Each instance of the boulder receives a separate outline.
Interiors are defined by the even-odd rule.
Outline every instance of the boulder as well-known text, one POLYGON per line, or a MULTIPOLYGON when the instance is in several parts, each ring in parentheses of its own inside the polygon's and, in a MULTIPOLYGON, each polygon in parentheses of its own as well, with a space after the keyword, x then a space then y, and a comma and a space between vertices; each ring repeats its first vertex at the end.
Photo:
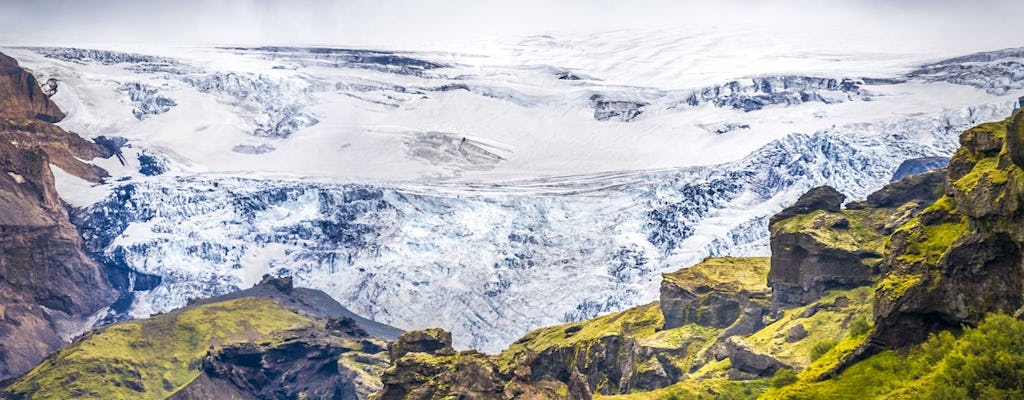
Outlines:
POLYGON ((769 355, 761 354, 756 352, 740 339, 734 337, 726 340, 726 346, 732 365, 736 370, 751 374, 758 377, 768 377, 773 376, 780 368, 788 368, 790 367, 769 355))
POLYGON ((808 214, 814 211, 822 210, 826 211, 835 212, 839 212, 846 196, 839 192, 830 186, 820 186, 810 190, 804 194, 791 206, 773 216, 770 220, 769 225, 773 225, 777 222, 799 215, 808 214))
POLYGON ((806 337, 808 334, 803 324, 797 324, 789 329, 786 336, 786 341, 790 343, 796 342, 801 340, 806 337))
POLYGON ((440 329, 427 329, 425 330, 411 331, 403 333, 397 340, 390 345, 390 357, 393 362, 401 358, 409 353, 425 353, 433 355, 454 355, 455 352, 452 346, 452 337, 451 333, 440 329))

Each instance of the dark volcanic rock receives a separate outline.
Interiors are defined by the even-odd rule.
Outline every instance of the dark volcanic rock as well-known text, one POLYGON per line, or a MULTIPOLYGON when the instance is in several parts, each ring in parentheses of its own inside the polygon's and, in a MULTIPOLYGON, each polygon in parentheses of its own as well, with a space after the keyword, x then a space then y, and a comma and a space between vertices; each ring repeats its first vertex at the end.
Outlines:
POLYGON ((786 338, 786 341, 791 343, 799 341, 806 337, 808 334, 803 324, 797 324, 788 330, 786 338))
POLYGON ((737 370, 755 375, 758 377, 769 377, 773 375, 781 368, 788 368, 787 365, 768 355, 757 353, 740 340, 733 338, 726 341, 726 348, 733 367, 737 370))
POLYGON ((835 212, 839 211, 846 196, 829 186, 820 186, 810 190, 804 194, 791 206, 778 213, 771 218, 769 224, 772 225, 779 221, 798 215, 807 214, 814 211, 821 210, 835 212))
POLYGON ((387 365, 383 344, 378 341, 370 341, 337 332, 314 329, 304 329, 282 333, 280 337, 267 342, 234 344, 216 350, 208 354, 202 361, 203 376, 170 398, 175 400, 219 398, 264 399, 292 399, 301 398, 342 400, 367 398, 371 393, 381 389, 378 385, 359 379, 366 369, 380 374, 387 365), (353 368, 352 362, 362 364, 357 368, 353 368), (346 354, 352 356, 340 361, 346 354))
POLYGON ((456 353, 452 347, 452 338, 451 333, 440 329, 430 329, 426 330, 412 331, 401 334, 397 341, 392 343, 390 347, 390 356, 393 361, 399 359, 409 353, 425 353, 435 355, 452 355, 456 353))
POLYGON ((879 256, 871 251, 834 247, 828 243, 823 243, 813 235, 805 232, 788 232, 781 229, 773 230, 771 241, 772 257, 772 268, 769 274, 769 285, 772 289, 772 303, 777 306, 788 307, 803 305, 819 298, 825 291, 833 289, 847 289, 871 283, 874 276, 872 269, 864 264, 863 260, 879 256))
POLYGON ((884 207, 897 207, 911 201, 919 201, 929 204, 937 200, 942 193, 941 189, 945 183, 946 175, 945 169, 937 169, 924 173, 911 175, 899 181, 892 183, 869 195, 866 200, 869 207, 877 208, 884 207))
POLYGON ((772 304, 783 308, 809 304, 828 290, 852 288, 873 283, 879 275, 877 266, 884 252, 884 238, 936 200, 941 193, 946 174, 946 170, 936 170, 927 173, 909 176, 899 181, 891 183, 872 194, 864 201, 850 203, 845 210, 839 210, 844 196, 828 186, 815 188, 803 195, 795 204, 771 218, 771 270, 768 275, 768 283, 772 290, 772 304))

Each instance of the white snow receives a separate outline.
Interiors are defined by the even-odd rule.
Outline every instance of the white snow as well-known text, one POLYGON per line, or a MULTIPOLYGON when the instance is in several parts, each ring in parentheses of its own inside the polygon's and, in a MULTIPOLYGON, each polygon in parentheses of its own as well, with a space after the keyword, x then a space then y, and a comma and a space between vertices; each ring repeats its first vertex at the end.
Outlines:
POLYGON ((121 136, 130 140, 122 150, 125 160, 91 160, 114 176, 104 185, 92 185, 53 167, 60 196, 76 207, 89 207, 123 185, 133 185, 130 200, 108 198, 92 211, 97 223, 124 222, 128 228, 113 234, 101 257, 123 256, 123 263, 140 272, 162 276, 163 285, 137 294, 130 313, 137 318, 185 304, 189 297, 207 296, 253 285, 265 273, 292 274, 300 285, 322 289, 358 313, 406 329, 440 326, 453 331, 457 346, 496 351, 531 328, 617 310, 656 299, 660 273, 688 266, 709 255, 767 255, 767 219, 812 186, 829 184, 858 199, 884 184, 906 158, 951 155, 961 130, 976 123, 1006 117, 1023 91, 1011 88, 1005 92, 924 79, 860 85, 864 92, 821 91, 822 101, 768 105, 750 112, 708 103, 689 105, 690 93, 737 80, 749 87, 753 76, 786 75, 828 78, 905 78, 914 67, 954 53, 913 51, 905 45, 882 49, 812 38, 758 39, 743 31, 716 30, 700 33, 673 31, 621 31, 592 35, 543 36, 492 44, 482 53, 404 52, 397 55, 452 65, 415 74, 399 74, 347 65, 326 66, 321 56, 295 55, 274 59, 267 52, 201 48, 145 49, 175 59, 170 71, 138 69, 139 63, 78 62, 46 57, 32 48, 2 49, 44 78, 56 77, 61 82, 54 100, 68 115, 60 126, 88 137, 121 136), (129 81, 148 85, 177 104, 164 112, 135 118, 128 96, 118 88, 129 81), (633 121, 595 120, 594 94, 608 100, 647 103, 633 121), (166 158, 168 173, 151 177, 140 174, 140 154, 166 158), (282 137, 254 136, 261 126, 284 127, 282 137), (556 75, 568 71, 585 79, 559 80, 556 75), (464 85, 464 89, 434 90, 444 85, 464 85), (724 127, 750 127, 715 133, 724 127))

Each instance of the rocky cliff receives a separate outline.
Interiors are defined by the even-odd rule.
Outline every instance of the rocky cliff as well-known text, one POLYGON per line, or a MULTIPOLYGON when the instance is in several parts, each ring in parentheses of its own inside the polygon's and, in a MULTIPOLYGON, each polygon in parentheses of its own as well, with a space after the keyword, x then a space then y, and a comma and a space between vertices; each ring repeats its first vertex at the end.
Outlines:
POLYGON ((0 380, 23 373, 40 361, 44 356, 65 344, 67 339, 88 328, 87 317, 111 303, 116 296, 103 271, 80 250, 81 240, 55 190, 51 165, 87 180, 97 181, 106 174, 97 167, 78 161, 104 155, 101 148, 52 124, 64 115, 43 93, 34 77, 23 69, 12 59, 0 54, 0 206, 0 326, 0 380))
POLYGON ((883 348, 902 347, 920 343, 931 333, 946 329, 958 329, 962 324, 977 325, 988 313, 1001 312, 1020 315, 1024 301, 1024 273, 1021 256, 1024 243, 1024 201, 1024 114, 1019 112, 1005 121, 983 124, 964 132, 961 138, 961 147, 950 161, 945 186, 945 196, 892 235, 892 246, 882 265, 887 277, 880 285, 875 305, 877 329, 871 339, 874 344, 883 348))
POLYGON ((799 198, 795 204, 774 216, 771 221, 772 268, 769 277, 773 304, 780 307, 789 307, 806 304, 818 298, 827 291, 837 289, 848 289, 870 284, 879 277, 878 265, 882 258, 888 236, 938 198, 945 175, 945 170, 935 170, 922 174, 909 176, 902 180, 890 184, 868 196, 865 201, 852 202, 844 209, 840 209, 845 197, 832 188, 825 186, 812 189, 799 198))
POLYGON ((52 103, 42 89, 40 84, 32 74, 20 67, 15 59, 0 53, 0 108, 8 118, 27 120, 37 120, 52 123, 57 122, 64 118, 64 114, 56 105, 52 103))

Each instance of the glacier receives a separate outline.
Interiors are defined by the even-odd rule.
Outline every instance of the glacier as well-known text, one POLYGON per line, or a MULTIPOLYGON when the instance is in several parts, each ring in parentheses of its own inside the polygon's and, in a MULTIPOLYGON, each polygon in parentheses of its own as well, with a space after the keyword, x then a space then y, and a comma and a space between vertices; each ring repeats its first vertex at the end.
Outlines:
MULTIPOLYGON (((264 274, 293 275, 299 285, 322 289, 359 314, 406 329, 440 326, 453 332, 457 347, 496 352, 532 328, 591 317, 656 299, 660 275, 710 256, 767 254, 767 218, 811 187, 828 183, 857 200, 889 181, 904 160, 947 158, 956 147, 959 131, 981 122, 1001 119, 1020 104, 1021 50, 1007 50, 946 59, 897 58, 870 74, 823 68, 805 71, 767 67, 756 76, 727 76, 714 83, 703 74, 651 83, 662 70, 632 82, 623 74, 564 56, 566 43, 552 37, 532 37, 511 47, 516 57, 338 48, 242 47, 160 50, 151 55, 123 51, 62 48, 4 48, 41 77, 62 81, 54 100, 69 114, 62 127, 119 146, 119 159, 91 161, 113 174, 102 185, 89 185, 55 169, 59 193, 69 203, 90 254, 110 269, 125 272, 124 295, 101 320, 106 322, 167 311, 189 301, 251 286, 264 274)), ((876 53, 853 64, 866 66, 876 53)))

